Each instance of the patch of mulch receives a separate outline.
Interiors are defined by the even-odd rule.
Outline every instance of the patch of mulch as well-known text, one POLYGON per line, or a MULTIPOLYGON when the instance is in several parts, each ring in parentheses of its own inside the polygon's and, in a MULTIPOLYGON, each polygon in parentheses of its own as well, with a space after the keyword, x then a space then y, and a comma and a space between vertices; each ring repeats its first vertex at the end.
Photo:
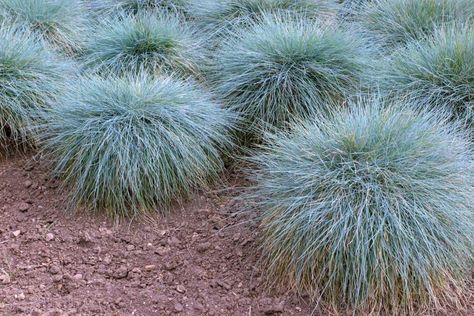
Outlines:
MULTIPOLYGON (((223 190, 197 195, 190 204, 179 208, 164 218, 143 218, 138 221, 124 221, 119 223, 86 212, 68 213, 65 194, 58 188, 58 182, 50 177, 43 166, 32 156, 8 159, 0 162, 0 315, 215 315, 311 315, 311 306, 291 292, 270 290, 264 286, 257 260, 258 254, 255 249, 256 228, 249 212, 238 212, 244 207, 232 196, 239 190, 223 190)), ((473 308, 463 313, 446 312, 445 315, 474 315, 473 308)), ((232 185, 239 186, 239 179, 229 181, 232 185)))
POLYGON ((150 218, 119 223, 84 212, 74 214, 68 213, 65 194, 60 191, 57 181, 52 180, 42 165, 30 157, 13 158, 0 162, 0 315, 233 315, 308 315, 312 309, 294 295, 276 291, 267 291, 263 284, 255 253, 255 227, 244 214, 234 215, 240 207, 230 192, 200 194, 188 205, 163 218, 150 218))

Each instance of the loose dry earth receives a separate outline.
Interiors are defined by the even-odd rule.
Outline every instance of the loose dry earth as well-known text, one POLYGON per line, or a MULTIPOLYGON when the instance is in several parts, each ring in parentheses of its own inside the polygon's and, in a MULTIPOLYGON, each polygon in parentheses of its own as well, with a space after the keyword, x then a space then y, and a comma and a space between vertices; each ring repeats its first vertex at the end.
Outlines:
MULTIPOLYGON (((263 284, 255 250, 255 226, 247 213, 238 212, 243 207, 233 197, 238 189, 197 195, 192 204, 181 208, 165 218, 150 218, 119 223, 83 212, 74 214, 68 213, 65 194, 60 191, 57 181, 49 177, 44 167, 33 156, 0 161, 0 315, 7 315, 217 315, 310 315, 312 308, 294 294, 267 290, 263 284)), ((238 180, 228 180, 234 184, 238 180)))
POLYGON ((266 291, 262 283, 261 273, 257 267, 255 247, 255 228, 245 215, 234 216, 239 206, 228 191, 198 195, 192 204, 177 210, 167 217, 117 223, 107 219, 85 213, 73 214, 66 212, 67 206, 65 194, 61 193, 57 182, 49 178, 43 166, 32 157, 5 160, 0 165, 0 315, 166 315, 171 314, 194 315, 308 315, 311 309, 294 295, 266 291))

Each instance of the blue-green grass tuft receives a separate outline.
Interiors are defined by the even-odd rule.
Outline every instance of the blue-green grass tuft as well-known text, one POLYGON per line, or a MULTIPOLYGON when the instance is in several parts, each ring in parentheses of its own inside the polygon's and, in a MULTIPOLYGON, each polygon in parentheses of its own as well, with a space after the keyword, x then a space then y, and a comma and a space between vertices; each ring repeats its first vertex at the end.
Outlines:
POLYGON ((273 16, 265 16, 264 22, 254 24, 252 28, 242 30, 227 40, 215 54, 209 77, 217 95, 223 99, 226 106, 240 115, 242 119, 242 131, 244 135, 260 138, 259 134, 268 130, 286 128, 291 121, 307 118, 326 112, 333 108, 342 106, 348 96, 354 93, 363 83, 370 53, 364 40, 347 31, 319 23, 314 23, 302 18, 294 20, 273 16))
POLYGON ((27 27, 37 35, 48 42, 54 48, 69 55, 75 55, 81 50, 88 25, 88 16, 85 11, 82 1, 72 0, 0 0, 0 23, 14 23, 21 27, 27 27))
POLYGON ((463 289, 471 271, 474 257, 474 167, 471 148, 464 131, 454 124, 449 124, 445 116, 428 112, 415 112, 403 104, 386 104, 377 97, 366 97, 350 102, 348 109, 334 113, 331 118, 322 118, 295 126, 291 134, 279 133, 269 137, 268 141, 254 157, 248 158, 258 167, 250 173, 255 185, 251 195, 261 216, 261 237, 262 262, 269 282, 288 286, 339 312, 350 310, 355 314, 365 313, 398 315, 413 314, 425 308, 439 307, 462 302, 463 289))
POLYGON ((314 20, 317 19, 329 19, 336 15, 339 7, 335 0, 226 0, 222 1, 204 0, 191 1, 190 7, 190 14, 199 26, 214 39, 218 39, 223 36, 227 36, 235 31, 253 23, 260 21, 265 14, 289 14, 303 16, 308 19, 314 20))
POLYGON ((414 106, 419 109, 431 109, 435 111, 439 109, 450 112, 453 118, 458 119, 472 127, 474 123, 474 27, 458 26, 454 25, 441 28, 432 37, 419 41, 412 42, 383 61, 380 65, 380 71, 377 78, 381 90, 391 98, 411 98, 414 106))
POLYGON ((457 23, 474 23, 474 1, 470 0, 373 0, 362 5, 358 11, 356 16, 366 33, 377 43, 390 52, 394 49, 403 46, 413 40, 419 40, 432 35, 435 30, 446 24, 457 23))
POLYGON ((141 14, 147 12, 152 12, 161 11, 181 15, 187 15, 189 6, 191 0, 91 0, 91 7, 102 14, 119 15, 124 13, 129 14, 141 14))
POLYGON ((72 205, 84 205, 94 210, 104 212, 113 217, 129 217, 148 212, 167 212, 173 203, 181 203, 191 196, 194 190, 207 188, 213 181, 217 180, 224 166, 221 154, 231 147, 231 141, 228 131, 233 122, 233 115, 216 104, 208 94, 190 82, 163 77, 153 77, 142 74, 137 76, 109 77, 86 76, 74 84, 58 105, 45 114, 46 123, 39 127, 41 144, 53 163, 55 173, 62 179, 71 196, 72 205))
POLYGON ((200 77, 200 64, 205 56, 200 38, 192 27, 173 14, 155 13, 146 13, 137 15, 126 15, 106 20, 99 25, 97 30, 91 33, 86 45, 86 49, 83 57, 84 65, 88 71, 103 73, 125 74, 130 72, 135 73, 146 71, 151 74, 178 74, 184 76, 200 77))
POLYGON ((50 108, 62 91, 62 84, 66 77, 74 72, 70 63, 64 61, 49 50, 27 29, 20 29, 4 24, 0 24, 0 156, 4 156, 17 150, 29 147, 35 143, 31 128, 42 109, 50 108))

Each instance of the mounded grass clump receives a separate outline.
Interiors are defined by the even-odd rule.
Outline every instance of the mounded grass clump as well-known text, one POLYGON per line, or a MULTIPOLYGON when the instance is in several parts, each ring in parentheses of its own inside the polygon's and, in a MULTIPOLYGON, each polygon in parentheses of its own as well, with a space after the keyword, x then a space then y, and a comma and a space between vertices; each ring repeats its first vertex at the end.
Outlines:
POLYGON ((71 194, 71 201, 74 205, 84 204, 96 210, 104 211, 113 216, 132 216, 142 212, 153 211, 165 212, 172 202, 180 202, 191 194, 194 189, 204 188, 218 177, 223 167, 221 152, 230 145, 228 131, 233 116, 213 102, 208 95, 190 83, 162 77, 156 78, 140 75, 136 77, 86 77, 74 83, 61 102, 46 114, 46 122, 41 128, 41 139, 55 166, 55 173, 62 177, 71 194))
POLYGON ((165 11, 178 14, 186 14, 190 0, 95 0, 94 4, 107 12, 112 13, 116 13, 125 12, 131 14, 135 14, 152 11, 165 11))
POLYGON ((86 67, 100 73, 109 72, 120 74, 130 72, 137 73, 143 70, 153 74, 174 73, 185 76, 193 75, 199 77, 199 64, 204 55, 199 38, 191 27, 186 24, 174 15, 152 13, 148 14, 129 15, 107 20, 101 24, 97 30, 90 34, 85 53, 83 57, 86 67))
POLYGON ((331 107, 338 106, 360 86, 367 58, 367 51, 360 39, 345 31, 300 19, 294 20, 283 20, 277 17, 267 16, 263 23, 255 24, 250 30, 243 30, 227 42, 216 53, 210 76, 217 94, 223 98, 227 107, 241 115, 244 132, 257 137, 260 132, 275 128, 285 128, 289 122, 327 112, 331 107))
POLYGON ((380 75, 378 80, 382 90, 396 99, 401 96, 408 97, 414 100, 414 105, 420 108, 429 107, 435 110, 441 108, 452 113, 453 117, 464 120, 470 124, 474 123, 474 27, 450 27, 443 28, 436 32, 434 37, 420 41, 409 43, 407 47, 395 53, 382 63, 380 75))
POLYGON ((87 24, 87 19, 81 1, 73 0, 0 0, 0 22, 9 23, 15 23, 23 27, 27 27, 58 49, 69 54, 74 54, 78 52, 83 44, 84 36, 87 24))
POLYGON ((211 33, 215 36, 227 35, 240 28, 258 21, 266 14, 298 14, 310 19, 322 18, 322 19, 330 17, 337 13, 337 3, 333 0, 232 0, 216 1, 210 0, 196 0, 191 2, 189 11, 201 28, 211 33))
POLYGON ((379 100, 362 99, 331 119, 315 121, 295 126, 293 134, 279 134, 272 138, 273 144, 263 146, 264 151, 251 160, 260 168, 252 173, 256 182, 255 197, 262 215, 262 245, 263 259, 269 281, 284 284, 305 293, 340 312, 352 309, 355 314, 371 313, 376 314, 404 315, 429 306, 459 303, 464 277, 468 279, 474 256, 474 185, 474 168, 468 142, 458 129, 429 113, 421 114, 406 109, 389 106, 383 110, 379 100))
POLYGON ((460 23, 474 22, 474 1, 470 0, 373 0, 362 6, 358 15, 358 19, 370 36, 380 43, 379 44, 388 49, 396 48, 403 45, 412 40, 418 40, 427 36, 431 36, 436 29, 447 23, 457 22, 460 23))
POLYGON ((343 18, 348 21, 351 21, 361 6, 362 6, 368 2, 373 1, 371 0, 339 0, 339 3, 341 3, 341 8, 339 14, 339 16, 343 18))
POLYGON ((60 92, 60 87, 66 74, 70 73, 71 68, 43 46, 28 30, 20 30, 0 23, 0 156, 4 156, 8 152, 27 147, 32 144, 31 126, 40 111, 50 106, 60 92))

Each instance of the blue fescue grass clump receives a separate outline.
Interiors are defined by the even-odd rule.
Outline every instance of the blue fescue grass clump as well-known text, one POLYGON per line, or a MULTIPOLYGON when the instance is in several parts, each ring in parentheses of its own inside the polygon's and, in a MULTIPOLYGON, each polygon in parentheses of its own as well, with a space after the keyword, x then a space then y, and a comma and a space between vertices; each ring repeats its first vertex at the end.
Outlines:
POLYGON ((301 15, 309 19, 325 19, 331 17, 337 13, 338 4, 333 0, 232 0, 217 1, 209 0, 197 0, 191 2, 189 8, 190 14, 201 28, 208 33, 217 38, 224 36, 249 24, 259 21, 266 14, 294 14, 301 15))
POLYGON ((128 14, 139 14, 144 12, 157 11, 164 11, 182 15, 186 15, 190 1, 191 0, 93 0, 93 6, 105 13, 114 14, 119 14, 124 12, 128 14))
POLYGON ((83 58, 85 65, 88 70, 102 73, 111 72, 116 74, 133 73, 144 71, 155 74, 166 74, 173 73, 185 76, 191 75, 199 77, 199 64, 204 55, 200 39, 192 27, 173 14, 151 13, 150 14, 128 15, 122 16, 105 21, 90 35, 83 58))
POLYGON ((405 48, 398 51, 381 63, 378 81, 382 91, 393 98, 406 97, 413 99, 413 104, 418 108, 428 107, 435 110, 441 108, 450 112, 454 118, 460 119, 471 125, 474 123, 474 28, 463 26, 451 26, 439 29, 432 38, 410 43, 405 48))
POLYGON ((327 26, 302 19, 287 19, 276 16, 266 16, 262 23, 255 24, 249 29, 244 29, 227 41, 223 45, 216 53, 209 77, 217 95, 223 98, 227 107, 238 113, 242 117, 243 133, 258 137, 259 132, 277 128, 285 128, 289 122, 327 112, 330 108, 340 106, 348 96, 360 87, 367 61, 368 52, 363 41, 350 33, 332 26, 327 26))
POLYGON ((31 126, 41 110, 50 107, 61 91, 61 85, 67 75, 73 72, 69 64, 61 60, 50 51, 27 30, 17 28, 0 23, 0 157, 12 151, 30 146, 33 142, 31 131, 31 126))
POLYGON ((373 0, 360 7, 360 11, 357 13, 358 19, 368 34, 370 36, 381 45, 389 50, 402 46, 411 41, 422 39, 427 36, 431 36, 435 30, 445 24, 454 22, 461 23, 472 23, 474 20, 474 1, 470 0, 373 0))
POLYGON ((251 173, 256 182, 255 197, 262 215, 262 254, 269 282, 280 283, 310 295, 341 312, 350 309, 356 314, 362 313, 405 315, 428 306, 459 303, 464 282, 472 267, 474 255, 474 168, 470 146, 461 129, 446 123, 446 119, 430 113, 420 113, 398 106, 383 106, 378 98, 366 98, 349 105, 349 109, 333 115, 332 119, 322 119, 295 126, 292 134, 276 134, 267 145, 262 146, 263 151, 251 159, 259 169, 251 173))
POLYGON ((80 50, 83 43, 85 31, 87 27, 87 16, 84 11, 81 1, 71 0, 0 0, 0 22, 9 23, 15 23, 22 27, 26 27, 48 42, 54 47, 68 54, 75 54, 80 50))
POLYGON ((59 104, 45 115, 45 124, 40 127, 40 138, 45 149, 53 161, 55 173, 63 179, 70 192, 73 205, 82 204, 116 217, 129 216, 151 211, 166 212, 173 202, 181 202, 196 189, 205 188, 218 177, 223 168, 221 154, 231 143, 228 130, 232 122, 232 115, 214 103, 209 95, 188 81, 179 81, 166 77, 151 77, 142 74, 135 76, 106 78, 94 76, 85 77, 74 83, 59 104))
POLYGON ((341 5, 339 12, 339 16, 346 20, 347 21, 351 21, 353 17, 357 12, 360 8, 362 6, 373 0, 338 0, 341 5))

